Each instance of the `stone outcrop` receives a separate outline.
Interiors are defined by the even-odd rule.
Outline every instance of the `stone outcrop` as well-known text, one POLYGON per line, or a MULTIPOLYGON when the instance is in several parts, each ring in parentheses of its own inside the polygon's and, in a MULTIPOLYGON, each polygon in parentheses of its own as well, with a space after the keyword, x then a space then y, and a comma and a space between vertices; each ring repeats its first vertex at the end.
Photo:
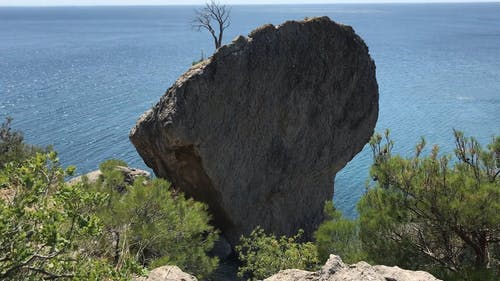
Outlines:
MULTIPOLYGON (((124 183, 132 185, 135 180, 139 176, 147 178, 150 178, 150 172, 146 171, 140 169, 122 166, 116 166, 116 170, 120 171, 124 177, 124 183)), ((103 173, 99 170, 95 170, 84 175, 75 177, 69 180, 68 184, 72 185, 82 181, 84 176, 89 183, 95 183, 103 173)))
POLYGON ((372 134, 378 115, 378 91, 374 63, 363 40, 355 34, 351 27, 335 23, 326 17, 297 21, 289 21, 277 26, 265 25, 251 32, 248 37, 239 36, 231 44, 220 47, 212 57, 194 66, 178 79, 153 108, 142 115, 131 132, 130 138, 140 155, 157 176, 171 181, 175 187, 192 197, 208 204, 216 223, 233 246, 241 235, 248 233, 258 225, 277 234, 291 235, 302 227, 308 237, 321 221, 324 201, 332 198, 334 175, 362 149, 372 134))
POLYGON ((176 266, 164 266, 153 269, 146 277, 135 278, 134 281, 197 281, 197 278, 189 274, 184 272, 176 266))
POLYGON ((427 272, 405 270, 398 267, 391 267, 378 265, 376 266, 372 266, 367 263, 362 261, 352 265, 345 265, 339 257, 331 254, 329 259, 320 271, 315 272, 293 269, 284 270, 264 280, 267 281, 440 281, 436 278, 427 272))

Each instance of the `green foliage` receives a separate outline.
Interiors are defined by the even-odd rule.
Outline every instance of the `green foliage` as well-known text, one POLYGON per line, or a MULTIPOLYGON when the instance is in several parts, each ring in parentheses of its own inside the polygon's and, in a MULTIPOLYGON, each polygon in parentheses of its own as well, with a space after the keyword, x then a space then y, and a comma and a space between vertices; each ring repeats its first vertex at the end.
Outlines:
POLYGON ((104 174, 108 175, 108 178, 110 173, 118 172, 120 172, 115 169, 117 166, 128 167, 127 163, 125 161, 117 159, 110 159, 103 162, 99 165, 99 170, 104 174))
POLYGON ((205 277, 217 267, 218 259, 207 255, 213 247, 219 233, 209 224, 210 218, 208 214, 206 205, 186 198, 181 193, 173 194, 169 183, 161 179, 147 180, 143 178, 137 178, 132 185, 128 185, 123 182, 123 175, 114 168, 118 165, 127 166, 123 162, 113 160, 105 162, 100 166, 104 176, 95 184, 87 184, 89 189, 109 194, 108 200, 104 206, 98 213, 105 226, 105 234, 101 238, 99 246, 100 255, 112 257, 116 266, 120 268, 124 260, 132 258, 146 266, 153 267, 169 264, 177 265, 182 269, 201 278, 205 277), (124 186, 124 191, 115 187, 124 186))
POLYGON ((21 132, 14 130, 11 127, 12 118, 7 116, 5 122, 0 125, 0 168, 4 167, 8 163, 14 161, 19 162, 28 158, 32 156, 37 152, 47 152, 51 149, 49 148, 42 149, 42 148, 25 144, 23 140, 24 140, 23 135, 21 132))
POLYGON ((434 146, 428 156, 423 156, 425 140, 417 144, 415 156, 407 158, 392 154, 393 143, 387 130, 385 136, 375 135, 370 142, 374 158, 371 175, 376 181, 374 188, 370 189, 358 204, 361 227, 360 236, 365 250, 376 263, 397 264, 404 267, 429 270, 441 276, 461 276, 466 280, 486 280, 488 275, 498 274, 499 264, 498 248, 500 241, 500 181, 498 177, 500 164, 500 137, 495 137, 487 149, 482 148, 474 138, 467 138, 460 132, 454 131, 456 146, 455 159, 448 155, 440 155, 438 147, 434 146))
POLYGON ((328 259, 330 254, 335 254, 340 256, 346 263, 355 263, 362 260, 366 260, 367 256, 362 249, 362 244, 359 238, 359 221, 344 218, 341 212, 335 209, 333 203, 330 201, 326 201, 324 212, 327 220, 320 225, 318 229, 314 234, 316 244, 318 252, 319 260, 323 263, 328 259))
POLYGON ((47 154, 38 154, 21 162, 8 162, 0 172, 0 232, 0 280, 31 280, 54 279, 88 280, 88 276, 94 276, 96 281, 111 278, 115 280, 126 280, 130 278, 129 274, 116 272, 105 260, 89 257, 85 251, 81 251, 79 243, 100 234, 102 229, 101 222, 92 212, 106 200, 106 194, 89 192, 80 185, 67 185, 64 181, 65 177, 71 175, 73 167, 64 170, 60 167, 55 151, 47 154))
POLYGON ((302 229, 294 237, 289 237, 283 236, 278 238, 274 235, 267 235, 262 228, 258 227, 247 237, 241 237, 240 241, 240 245, 236 246, 236 250, 243 265, 239 269, 238 276, 247 278, 251 280, 263 279, 272 275, 280 270, 294 268, 308 270, 316 270, 319 264, 316 248, 312 242, 302 243, 298 242, 303 233, 302 229))
POLYGON ((217 265, 218 259, 207 255, 218 237, 218 232, 208 224, 210 219, 205 205, 186 198, 181 194, 171 191, 169 183, 160 179, 152 180, 138 178, 131 184, 126 182, 123 174, 116 166, 128 166, 124 161, 112 159, 104 162, 99 166, 103 174, 94 184, 84 177, 82 182, 70 185, 63 180, 74 173, 75 167, 68 167, 65 171, 60 167, 56 152, 36 153, 42 149, 25 144, 21 133, 10 129, 11 121, 9 117, 0 130, 0 280, 35 280, 58 279, 83 280, 130 280, 133 275, 145 273, 144 266, 174 264, 202 278, 210 273, 217 265))
POLYGON ((98 181, 98 187, 100 191, 110 194, 110 200, 107 202, 109 203, 116 197, 121 195, 125 190, 126 188, 125 178, 122 172, 115 167, 119 166, 124 167, 128 167, 127 163, 121 160, 115 159, 110 159, 103 162, 99 165, 99 169, 102 173, 98 181))

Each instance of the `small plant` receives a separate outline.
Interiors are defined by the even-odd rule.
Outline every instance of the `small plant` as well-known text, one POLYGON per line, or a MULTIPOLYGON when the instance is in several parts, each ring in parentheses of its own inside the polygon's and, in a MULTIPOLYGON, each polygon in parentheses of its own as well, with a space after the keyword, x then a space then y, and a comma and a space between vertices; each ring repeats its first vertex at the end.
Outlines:
POLYGON ((15 130, 11 128, 11 124, 13 119, 10 117, 6 117, 5 121, 0 125, 0 168, 4 167, 8 163, 13 161, 18 162, 22 161, 34 155, 38 152, 47 152, 51 150, 51 147, 43 148, 34 146, 24 143, 24 139, 23 134, 19 131, 15 130))
POLYGON ((282 236, 278 238, 274 235, 267 235, 262 228, 258 227, 251 232, 248 237, 241 237, 240 241, 240 245, 236 246, 236 250, 243 265, 239 269, 238 276, 247 278, 250 280, 264 279, 276 273, 280 270, 294 268, 308 270, 316 270, 319 264, 316 248, 312 242, 300 243, 299 241, 303 233, 301 229, 295 236, 291 237, 282 236))

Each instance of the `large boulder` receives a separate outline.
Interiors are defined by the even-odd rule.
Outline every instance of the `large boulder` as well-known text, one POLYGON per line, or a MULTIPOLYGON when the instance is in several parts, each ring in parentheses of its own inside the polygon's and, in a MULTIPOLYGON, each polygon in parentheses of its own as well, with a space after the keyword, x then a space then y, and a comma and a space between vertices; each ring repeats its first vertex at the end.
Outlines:
POLYGON ((402 269, 396 266, 392 267, 378 265, 374 266, 362 261, 352 265, 345 265, 339 257, 331 254, 330 257, 322 269, 316 272, 311 272, 295 269, 290 269, 284 270, 264 280, 267 281, 441 281, 429 273, 422 271, 412 271, 402 269))
POLYGON ((289 21, 277 26, 265 25, 251 32, 248 37, 239 36, 230 44, 219 48, 213 56, 190 69, 176 81, 153 108, 142 115, 131 132, 130 138, 140 155, 157 176, 171 181, 175 187, 192 197, 208 204, 216 223, 232 245, 258 225, 277 234, 292 235, 301 227, 308 238, 322 220, 323 203, 333 197, 333 181, 336 173, 362 149, 372 135, 378 115, 378 90, 374 63, 363 40, 348 26, 338 24, 325 17, 297 21, 289 21))

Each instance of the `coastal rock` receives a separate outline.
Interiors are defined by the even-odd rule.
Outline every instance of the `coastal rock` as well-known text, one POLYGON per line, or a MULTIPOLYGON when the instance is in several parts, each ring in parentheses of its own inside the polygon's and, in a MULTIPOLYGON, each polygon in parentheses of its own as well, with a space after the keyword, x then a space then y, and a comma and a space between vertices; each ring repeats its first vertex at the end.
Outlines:
POLYGON ((396 266, 392 267, 381 265, 377 265, 373 267, 377 273, 384 276, 387 281, 398 281, 402 280, 413 281, 429 281, 438 280, 428 273, 424 271, 417 271, 405 270, 400 268, 396 266))
POLYGON ((264 280, 267 281, 290 281, 294 280, 301 281, 318 280, 317 275, 318 277, 317 273, 302 270, 296 269, 289 269, 285 270, 281 270, 279 273, 272 276, 264 280))
POLYGON ((134 281, 197 281, 197 278, 189 274, 184 272, 176 266, 164 266, 153 269, 146 277, 135 278, 134 281))
POLYGON ((175 188, 196 199, 207 203, 217 225, 232 245, 236 244, 242 234, 247 234, 258 225, 278 235, 291 235, 304 228, 306 238, 310 238, 313 231, 321 221, 324 201, 332 198, 334 175, 362 149, 372 134, 378 115, 378 90, 374 63, 363 40, 355 34, 351 27, 335 23, 325 16, 299 21, 289 21, 277 26, 265 25, 255 30, 247 37, 239 36, 231 44, 220 47, 212 57, 194 66, 181 76, 153 108, 142 115, 130 134, 130 139, 147 165, 152 168, 156 176, 170 180, 175 188))
MULTIPOLYGON (((150 172, 146 171, 140 169, 122 166, 116 166, 116 170, 120 171, 124 177, 124 182, 131 185, 137 177, 141 176, 146 178, 150 178, 150 172)), ((73 178, 68 181, 68 184, 72 185, 82 181, 84 176, 89 183, 95 183, 103 173, 99 170, 95 170, 84 175, 73 178)))
POLYGON ((372 266, 367 263, 362 261, 352 265, 347 265, 343 263, 339 256, 330 255, 329 259, 322 268, 322 269, 316 272, 310 272, 301 270, 293 269, 284 270, 264 280, 267 281, 439 281, 439 280, 427 272, 404 270, 398 267, 391 267, 378 265, 376 266, 372 266))

